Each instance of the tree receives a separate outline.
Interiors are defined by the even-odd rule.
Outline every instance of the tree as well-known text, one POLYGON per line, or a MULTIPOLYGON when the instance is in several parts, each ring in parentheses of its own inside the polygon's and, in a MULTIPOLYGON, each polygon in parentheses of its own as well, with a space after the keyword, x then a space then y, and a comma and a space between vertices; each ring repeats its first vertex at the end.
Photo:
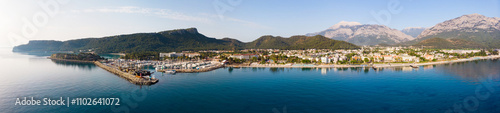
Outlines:
POLYGON ((418 57, 420 58, 420 62, 423 62, 428 61, 423 57, 418 57))
POLYGON ((499 55, 499 51, 495 50, 491 53, 494 55, 499 55))
POLYGON ((251 61, 254 62, 258 61, 258 58, 257 57, 253 57, 252 56, 251 61))
POLYGON ((486 50, 481 50, 480 52, 473 54, 476 56, 487 56, 486 52, 484 51, 486 50))
POLYGON ((302 63, 311 63, 311 61, 307 59, 306 60, 302 60, 302 63))
POLYGON ((364 62, 367 63, 370 61, 368 58, 364 58, 364 62))
POLYGON ((398 62, 402 62, 402 58, 401 57, 397 57, 394 59, 398 62))
POLYGON ((260 64, 265 64, 267 62, 265 60, 261 60, 260 64))

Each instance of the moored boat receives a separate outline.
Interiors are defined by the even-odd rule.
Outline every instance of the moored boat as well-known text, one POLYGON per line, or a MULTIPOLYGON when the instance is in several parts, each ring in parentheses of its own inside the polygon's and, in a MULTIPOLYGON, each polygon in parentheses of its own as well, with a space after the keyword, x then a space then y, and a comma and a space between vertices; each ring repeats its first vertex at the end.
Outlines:
POLYGON ((166 70, 165 73, 171 74, 175 74, 177 72, 174 70, 166 70))

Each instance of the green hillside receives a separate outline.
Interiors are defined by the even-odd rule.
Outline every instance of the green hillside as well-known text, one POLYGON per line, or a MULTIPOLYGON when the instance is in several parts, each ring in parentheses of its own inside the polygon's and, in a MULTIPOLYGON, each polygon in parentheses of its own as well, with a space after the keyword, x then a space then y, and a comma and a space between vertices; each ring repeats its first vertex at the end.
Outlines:
POLYGON ((454 49, 471 48, 486 48, 483 45, 472 41, 468 41, 463 39, 452 39, 434 38, 430 38, 425 40, 413 45, 416 46, 423 46, 427 48, 446 49, 454 49))
POLYGON ((245 47, 248 48, 267 49, 271 48, 272 49, 355 49, 359 48, 359 47, 353 44, 343 41, 341 41, 330 39, 320 35, 315 35, 317 36, 293 36, 289 38, 278 37, 268 36, 263 36, 254 41, 247 43, 245 47))
MULTIPOLYGON (((434 38, 432 37, 437 37, 445 39, 461 39, 467 41, 473 42, 477 44, 481 45, 481 47, 492 48, 500 48, 500 31, 496 30, 486 30, 476 29, 476 32, 472 32, 454 31, 444 32, 436 34, 431 36, 423 37, 416 41, 421 41, 427 39, 434 38)), ((468 47, 468 45, 463 45, 463 47, 468 47)), ((459 46, 460 48, 460 45, 456 45, 459 46)))
POLYGON ((27 44, 14 47, 13 51, 18 52, 29 52, 52 51, 69 51, 92 50, 98 53, 127 53, 149 51, 161 52, 182 51, 213 50, 233 50, 249 48, 262 48, 269 49, 267 48, 286 49, 310 49, 314 48, 319 49, 345 49, 360 48, 357 46, 343 41, 339 41, 320 36, 307 37, 305 36, 294 36, 289 38, 285 38, 268 36, 264 36, 252 42, 244 43, 235 39, 226 38, 220 39, 210 38, 198 33, 197 28, 191 28, 187 29, 182 29, 172 30, 154 33, 141 33, 111 36, 100 38, 88 38, 64 41, 42 40, 37 40, 31 41, 27 44))

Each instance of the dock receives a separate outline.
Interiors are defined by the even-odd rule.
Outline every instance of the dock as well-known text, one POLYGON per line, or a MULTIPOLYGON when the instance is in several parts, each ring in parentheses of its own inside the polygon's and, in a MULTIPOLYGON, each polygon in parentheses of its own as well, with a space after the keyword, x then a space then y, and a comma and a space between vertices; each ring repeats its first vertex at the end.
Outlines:
POLYGON ((94 64, 101 68, 118 76, 125 79, 134 84, 141 85, 151 85, 157 83, 159 80, 155 78, 148 79, 142 78, 138 78, 133 75, 119 70, 108 66, 98 61, 95 61, 94 64))

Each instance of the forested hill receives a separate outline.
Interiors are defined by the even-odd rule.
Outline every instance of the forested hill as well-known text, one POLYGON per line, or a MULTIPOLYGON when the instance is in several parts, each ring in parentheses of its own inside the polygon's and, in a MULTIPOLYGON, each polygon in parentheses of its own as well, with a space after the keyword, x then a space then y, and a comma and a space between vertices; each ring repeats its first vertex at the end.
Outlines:
POLYGON ((245 48, 267 49, 308 49, 312 48, 319 49, 333 49, 331 48, 340 49, 355 49, 359 48, 359 47, 351 43, 350 43, 343 41, 335 40, 319 35, 315 35, 317 36, 293 36, 289 38, 278 37, 270 36, 263 36, 251 42, 245 44, 245 48))
POLYGON ((119 52, 126 53, 148 51, 164 52, 179 51, 184 51, 188 50, 192 51, 201 50, 231 50, 251 48, 259 48, 294 49, 310 49, 315 48, 320 49, 359 48, 359 47, 353 44, 342 41, 333 40, 320 36, 314 36, 310 37, 302 36, 296 36, 289 38, 283 38, 279 37, 279 41, 273 42, 263 40, 262 37, 250 43, 244 43, 235 39, 226 38, 220 39, 210 38, 198 33, 197 28, 191 28, 187 29, 181 29, 165 31, 154 33, 139 33, 104 37, 100 38, 88 38, 64 41, 44 40, 35 40, 31 41, 27 44, 14 47, 13 52, 29 52, 52 51, 73 51, 77 52, 81 50, 92 50, 98 53, 115 53, 119 52), (287 46, 282 46, 283 43, 287 46))

